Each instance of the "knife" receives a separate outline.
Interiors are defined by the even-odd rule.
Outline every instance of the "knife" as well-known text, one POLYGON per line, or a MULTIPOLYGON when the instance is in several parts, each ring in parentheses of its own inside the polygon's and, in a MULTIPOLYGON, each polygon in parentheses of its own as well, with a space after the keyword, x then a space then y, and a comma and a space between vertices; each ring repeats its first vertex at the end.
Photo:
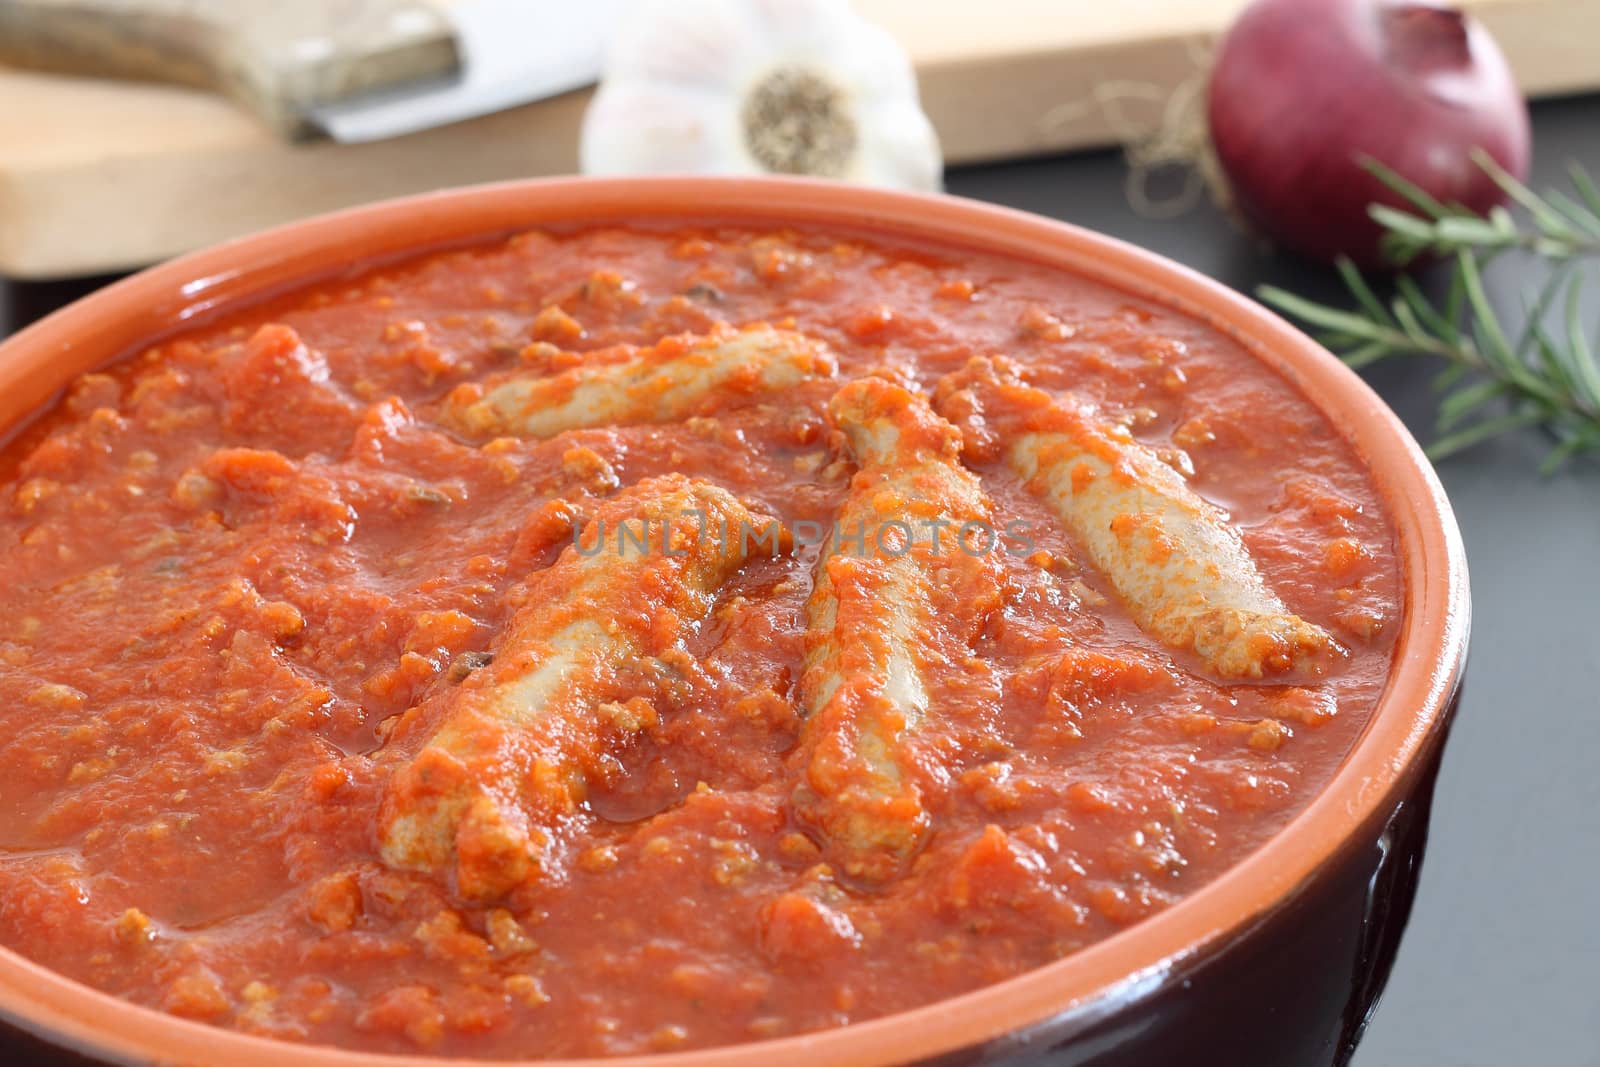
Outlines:
POLYGON ((325 134, 348 144, 397 136, 493 112, 582 87, 598 79, 607 38, 626 0, 458 0, 432 3, 421 0, 0 0, 0 63, 71 74, 156 80, 217 90, 233 98, 286 137, 301 140, 325 134))

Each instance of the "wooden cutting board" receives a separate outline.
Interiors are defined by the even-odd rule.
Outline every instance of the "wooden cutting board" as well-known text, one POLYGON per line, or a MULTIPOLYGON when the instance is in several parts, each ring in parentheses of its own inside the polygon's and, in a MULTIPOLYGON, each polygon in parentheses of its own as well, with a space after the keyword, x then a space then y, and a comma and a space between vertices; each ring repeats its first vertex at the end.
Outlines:
MULTIPOLYGON (((58 277, 126 269, 299 217, 386 197, 468 183, 572 172, 576 166, 577 131, 588 93, 575 93, 455 125, 371 145, 289 144, 220 96, 188 89, 0 69, 0 273, 17 278, 58 277)), ((1130 128, 1155 122, 1163 97, 1202 74, 1209 46, 1246 0, 856 0, 863 13, 891 30, 908 47, 918 67, 924 102, 952 163, 1008 158, 1114 143, 1130 128), (1138 85, 1142 91, 1109 108, 1103 98, 1107 84, 1138 85)), ((1600 0, 1461 0, 1481 17, 1505 49, 1525 91, 1536 96, 1600 88, 1600 55, 1592 42, 1600 20, 1600 0)))

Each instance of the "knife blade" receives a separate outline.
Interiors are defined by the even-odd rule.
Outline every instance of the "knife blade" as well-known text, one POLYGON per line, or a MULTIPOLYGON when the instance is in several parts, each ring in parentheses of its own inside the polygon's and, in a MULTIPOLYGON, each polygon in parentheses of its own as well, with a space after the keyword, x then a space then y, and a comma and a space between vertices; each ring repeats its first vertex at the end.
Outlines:
POLYGON ((452 77, 405 84, 308 109, 308 119, 341 143, 360 143, 390 138, 478 116, 577 89, 599 79, 608 38, 620 15, 625 0, 464 0, 448 9, 460 58, 460 68, 452 77))

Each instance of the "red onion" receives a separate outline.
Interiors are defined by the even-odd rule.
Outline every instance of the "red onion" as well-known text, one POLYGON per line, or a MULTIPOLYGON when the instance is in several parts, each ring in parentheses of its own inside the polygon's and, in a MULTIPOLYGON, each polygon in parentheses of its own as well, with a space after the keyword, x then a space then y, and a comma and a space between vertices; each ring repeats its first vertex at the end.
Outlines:
POLYGON ((1381 266, 1380 229, 1366 211, 1373 201, 1404 207, 1405 202, 1364 168, 1367 157, 1384 164, 1441 201, 1484 212, 1504 199, 1501 191, 1470 157, 1480 147, 1519 180, 1527 175, 1530 147, 1529 117, 1502 53, 1480 24, 1460 11, 1413 0, 1257 0, 1241 16, 1220 45, 1209 86, 1208 115, 1212 142, 1235 201, 1245 218, 1282 246, 1321 261, 1344 253, 1364 267, 1381 266))

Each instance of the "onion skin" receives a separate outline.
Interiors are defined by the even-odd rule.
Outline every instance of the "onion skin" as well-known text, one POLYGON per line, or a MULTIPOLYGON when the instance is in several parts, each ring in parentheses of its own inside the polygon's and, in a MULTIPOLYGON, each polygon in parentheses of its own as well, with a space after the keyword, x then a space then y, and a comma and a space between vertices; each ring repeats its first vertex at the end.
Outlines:
POLYGON ((1325 262, 1344 254, 1368 270, 1388 266, 1378 247, 1382 229, 1367 215, 1370 203, 1409 206, 1362 166, 1365 159, 1379 161, 1445 203, 1458 203, 1481 214, 1505 199, 1503 193, 1471 158, 1473 148, 1482 148, 1512 175, 1524 180, 1529 168, 1531 133, 1527 108, 1501 51, 1477 21, 1453 9, 1409 0, 1258 0, 1242 14, 1220 45, 1208 89, 1208 118, 1213 146, 1235 202, 1247 221, 1282 247, 1325 262))

